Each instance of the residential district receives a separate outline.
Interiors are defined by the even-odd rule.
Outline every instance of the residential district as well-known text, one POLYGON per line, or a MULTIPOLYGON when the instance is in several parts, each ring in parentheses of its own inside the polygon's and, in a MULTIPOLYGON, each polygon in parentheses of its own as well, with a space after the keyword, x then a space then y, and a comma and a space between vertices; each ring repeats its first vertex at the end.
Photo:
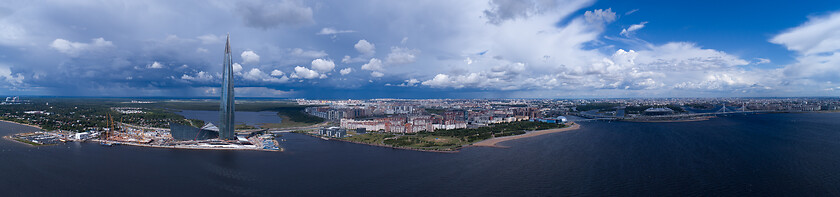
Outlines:
POLYGON ((341 129, 353 130, 359 132, 371 131, 390 133, 412 133, 483 127, 495 124, 523 121, 532 121, 556 123, 567 122, 566 116, 571 115, 584 118, 604 120, 645 121, 679 121, 704 120, 714 116, 735 113, 804 112, 827 111, 836 111, 840 109, 840 99, 836 98, 677 98, 667 99, 579 99, 559 100, 537 99, 509 99, 497 100, 475 99, 462 100, 456 99, 383 99, 361 100, 310 100, 300 99, 296 100, 299 105, 314 106, 306 108, 306 113, 339 123, 341 129))

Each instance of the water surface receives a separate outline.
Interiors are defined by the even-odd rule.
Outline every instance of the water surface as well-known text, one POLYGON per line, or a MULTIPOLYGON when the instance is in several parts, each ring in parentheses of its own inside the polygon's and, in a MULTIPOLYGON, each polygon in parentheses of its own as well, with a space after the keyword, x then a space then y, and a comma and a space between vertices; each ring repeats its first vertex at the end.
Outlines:
MULTIPOLYGON (((698 122, 664 123, 605 122, 586 122, 581 129, 500 143, 511 148, 476 147, 463 149, 460 153, 432 153, 390 149, 320 139, 296 134, 284 134, 286 152, 222 151, 158 149, 125 146, 105 147, 91 143, 74 143, 45 147, 33 147, 6 140, 0 140, 0 192, 5 196, 305 196, 610 196, 640 195, 645 196, 725 195, 736 196, 792 196, 807 195, 840 196, 840 118, 839 113, 788 114, 737 115, 698 122)), ((8 123, 0 123, 0 134, 4 135, 32 129, 8 123)))

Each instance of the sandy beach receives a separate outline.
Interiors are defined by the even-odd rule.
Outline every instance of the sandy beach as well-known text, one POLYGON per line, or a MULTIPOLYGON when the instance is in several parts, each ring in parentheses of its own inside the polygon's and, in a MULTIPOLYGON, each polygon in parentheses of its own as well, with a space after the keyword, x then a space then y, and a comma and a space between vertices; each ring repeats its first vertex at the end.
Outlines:
POLYGON ((472 146, 496 147, 505 147, 497 145, 497 143, 512 140, 537 136, 547 134, 579 129, 581 125, 577 124, 574 124, 570 127, 555 129, 542 130, 529 132, 525 134, 520 135, 510 136, 495 138, 488 139, 471 145, 472 146))

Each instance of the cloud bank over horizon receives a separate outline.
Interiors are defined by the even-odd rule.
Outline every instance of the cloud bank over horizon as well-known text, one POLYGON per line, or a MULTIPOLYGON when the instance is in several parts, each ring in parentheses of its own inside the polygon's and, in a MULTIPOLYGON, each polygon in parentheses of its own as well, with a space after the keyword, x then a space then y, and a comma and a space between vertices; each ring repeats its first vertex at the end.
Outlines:
POLYGON ((107 2, 81 1, 13 2, 0 7, 0 95, 104 96, 159 96, 180 97, 217 96, 225 38, 229 32, 234 55, 237 96, 300 98, 570 98, 610 97, 804 96, 840 96, 840 33, 840 10, 799 16, 800 22, 749 33, 766 37, 752 45, 729 45, 715 37, 672 37, 671 31, 693 27, 674 26, 666 19, 649 14, 656 10, 585 0, 547 0, 429 1, 370 1, 292 0, 266 1, 260 0, 212 1, 111 1, 107 2), (776 52, 764 54, 749 52, 764 50, 766 45, 777 47, 776 52))

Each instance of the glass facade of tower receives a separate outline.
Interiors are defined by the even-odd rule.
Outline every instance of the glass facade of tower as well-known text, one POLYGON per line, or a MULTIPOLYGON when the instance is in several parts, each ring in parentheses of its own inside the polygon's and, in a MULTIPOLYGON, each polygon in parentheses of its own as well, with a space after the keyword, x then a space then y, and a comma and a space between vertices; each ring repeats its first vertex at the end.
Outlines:
POLYGON ((170 132, 173 138, 173 139, 181 141, 198 140, 203 140, 216 138, 219 136, 219 132, 208 129, 198 128, 186 125, 170 122, 170 132))
POLYGON ((234 92, 232 59, 230 47, 230 40, 228 35, 226 43, 223 67, 223 82, 221 90, 222 90, 220 109, 219 138, 225 140, 230 140, 235 139, 234 130, 234 92))

